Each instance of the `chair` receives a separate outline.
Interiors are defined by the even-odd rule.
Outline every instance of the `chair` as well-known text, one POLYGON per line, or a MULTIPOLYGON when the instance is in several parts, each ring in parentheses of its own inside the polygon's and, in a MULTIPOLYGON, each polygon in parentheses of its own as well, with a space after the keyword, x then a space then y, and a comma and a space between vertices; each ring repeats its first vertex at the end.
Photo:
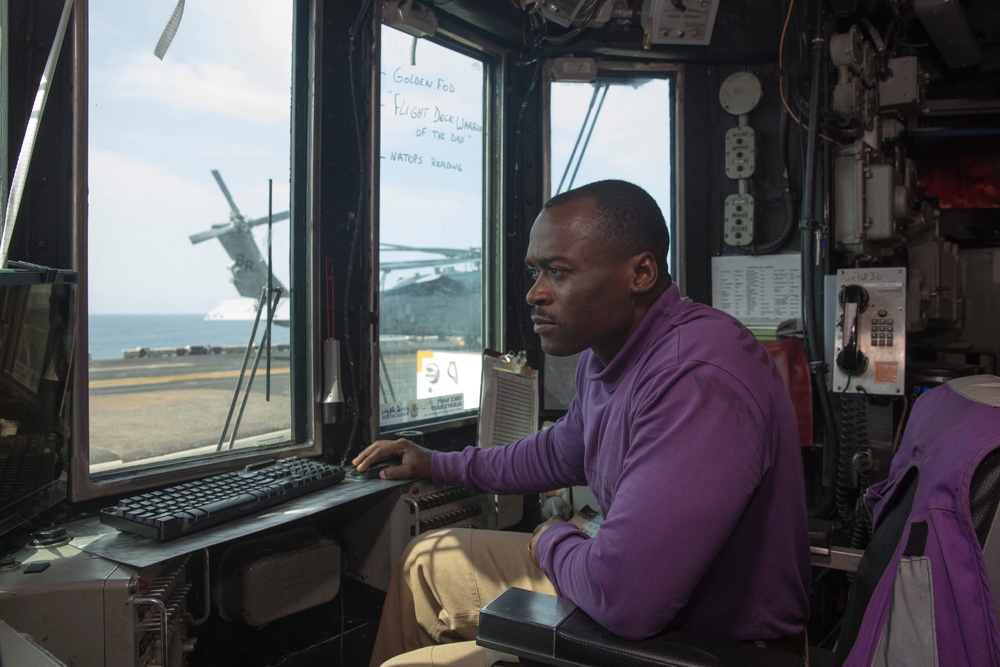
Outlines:
MULTIPOLYGON (((880 486, 890 483, 887 495, 874 504, 875 530, 857 568, 834 652, 810 647, 811 666, 844 665, 860 634, 878 637, 884 613, 886 589, 892 590, 897 564, 911 536, 911 510, 925 519, 924 502, 935 475, 941 476, 940 466, 924 471, 928 481, 922 489, 920 460, 953 459, 953 450, 976 451, 970 455, 975 464, 968 491, 970 512, 966 520, 975 531, 990 580, 980 587, 1000 591, 1000 517, 996 511, 1000 497, 1000 378, 982 375, 956 379, 919 398, 914 404, 900 449, 893 459, 889 477, 880 486), (915 498, 922 504, 914 509, 915 498)), ((565 667, 602 666, 641 667, 652 666, 701 667, 726 665, 782 667, 801 664, 796 655, 732 641, 712 639, 673 629, 643 641, 626 641, 605 630, 567 599, 510 588, 481 610, 478 644, 519 656, 523 666, 554 665, 565 667)), ((981 639, 998 647, 994 622, 993 636, 981 639)), ((932 643, 942 639, 934 636, 921 638, 932 643)))

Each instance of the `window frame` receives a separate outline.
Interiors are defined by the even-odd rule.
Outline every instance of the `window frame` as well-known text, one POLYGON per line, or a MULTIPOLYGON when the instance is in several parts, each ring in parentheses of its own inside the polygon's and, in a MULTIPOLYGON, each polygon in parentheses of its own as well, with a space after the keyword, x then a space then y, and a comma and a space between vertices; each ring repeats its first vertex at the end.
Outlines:
MULTIPOLYGON (((670 182, 671 210, 663 212, 669 219, 670 244, 668 262, 673 283, 677 284, 682 296, 685 292, 687 265, 685 248, 684 197, 684 170, 682 166, 685 153, 684 140, 684 65, 677 63, 593 59, 596 65, 597 81, 602 79, 623 80, 630 78, 660 78, 672 80, 670 104, 673 108, 671 133, 672 145, 672 178, 670 182)), ((573 379, 579 354, 561 358, 543 355, 542 402, 540 413, 543 418, 554 419, 565 413, 569 405, 545 390, 545 383, 548 378, 555 386, 574 391, 573 379)), ((552 78, 542 77, 541 95, 543 99, 541 117, 543 133, 542 172, 544 200, 552 197, 552 157, 551 114, 552 78)), ((542 63, 542 71, 552 71, 556 58, 547 58, 542 63)))
POLYGON ((77 342, 72 394, 72 434, 69 470, 69 499, 75 502, 125 494, 232 470, 263 459, 289 455, 312 456, 322 454, 319 433, 320 413, 314 398, 320 381, 315 336, 310 335, 317 318, 312 296, 317 292, 312 218, 315 204, 311 195, 317 191, 317 168, 312 150, 319 112, 314 84, 319 66, 317 62, 321 23, 317 18, 317 0, 293 0, 292 45, 290 185, 289 218, 290 231, 289 304, 291 316, 290 337, 290 420, 291 442, 238 450, 209 458, 177 460, 164 465, 129 467, 118 472, 90 474, 89 334, 87 329, 88 297, 88 178, 89 2, 78 0, 71 25, 76 46, 73 56, 73 132, 72 225, 74 264, 79 269, 77 342))
MULTIPOLYGON (((647 62, 595 59, 597 76, 616 79, 639 78, 669 78, 674 80, 672 103, 673 107, 672 126, 673 153, 672 158, 675 167, 671 183, 670 240, 669 263, 672 278, 683 294, 687 269, 684 232, 686 226, 683 217, 685 209, 684 200, 684 171, 681 166, 685 153, 684 112, 684 65, 671 62, 647 62)), ((552 82, 550 77, 542 77, 542 122, 544 147, 542 172, 546 200, 552 196, 551 169, 551 106, 552 82)), ((543 62, 542 71, 550 71, 555 60, 550 58, 543 62)))
MULTIPOLYGON (((477 59, 483 64, 484 93, 483 108, 483 225, 481 267, 482 276, 481 321, 483 347, 497 348, 505 325, 503 303, 507 296, 501 279, 502 267, 507 264, 502 241, 504 221, 502 151, 504 137, 501 111, 504 107, 504 76, 509 52, 481 36, 449 23, 444 18, 433 36, 422 38, 477 59)), ((369 260, 372 270, 370 302, 375 324, 372 328, 372 354, 368 378, 369 386, 368 399, 371 405, 369 428, 371 433, 384 437, 396 432, 416 428, 427 435, 476 425, 479 413, 457 415, 413 426, 399 425, 383 428, 379 422, 381 402, 379 387, 381 371, 378 356, 380 341, 379 323, 381 303, 377 278, 380 274, 379 249, 380 214, 379 199, 381 178, 380 153, 381 106, 373 103, 370 131, 373 158, 371 174, 372 194, 369 210, 371 237, 369 260)), ((381 19, 376 24, 376 54, 372 59, 372 100, 381 100, 381 19)))

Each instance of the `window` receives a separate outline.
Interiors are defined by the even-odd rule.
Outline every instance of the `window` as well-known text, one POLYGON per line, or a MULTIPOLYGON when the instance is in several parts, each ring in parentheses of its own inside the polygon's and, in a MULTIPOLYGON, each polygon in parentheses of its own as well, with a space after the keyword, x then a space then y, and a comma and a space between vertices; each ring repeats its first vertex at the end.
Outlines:
MULTIPOLYGON (((630 181, 644 188, 659 204, 668 225, 671 240, 668 267, 675 279, 680 279, 678 267, 682 242, 677 230, 675 193, 679 191, 679 174, 676 168, 678 115, 677 92, 681 72, 670 66, 623 65, 600 64, 597 79, 592 82, 552 82, 549 87, 549 117, 550 195, 554 195, 594 181, 612 178, 630 181)), ((545 357, 545 408, 558 410, 567 407, 574 393, 574 374, 577 356, 565 358, 545 357)))
POLYGON ((279 447, 298 447, 297 453, 314 452, 305 411, 311 382, 295 359, 306 352, 291 343, 304 300, 295 293, 308 271, 293 255, 290 239, 305 221, 288 213, 304 209, 290 178, 305 156, 292 154, 293 139, 306 130, 292 123, 293 112, 307 101, 291 99, 294 81, 307 75, 308 2, 277 3, 266 0, 222 0, 186 4, 171 0, 92 0, 87 4, 89 47, 86 70, 88 183, 86 294, 88 322, 89 396, 77 398, 85 418, 76 438, 87 442, 89 469, 74 472, 76 496, 109 494, 117 481, 150 474, 149 486, 233 465, 233 459, 257 456, 279 447))
POLYGON ((489 66, 485 56, 449 43, 421 39, 384 25, 381 37, 380 191, 378 224, 380 317, 379 346, 379 426, 382 432, 467 416, 478 410, 482 351, 485 342, 482 299, 484 232, 487 222, 486 114, 489 66))
POLYGON ((652 76, 644 71, 631 76, 602 76, 590 83, 552 82, 550 90, 550 187, 552 196, 590 182, 610 178, 630 181, 646 189, 659 204, 671 233, 671 248, 668 266, 673 272, 677 256, 674 194, 676 190, 674 126, 676 122, 676 78, 668 73, 652 76))

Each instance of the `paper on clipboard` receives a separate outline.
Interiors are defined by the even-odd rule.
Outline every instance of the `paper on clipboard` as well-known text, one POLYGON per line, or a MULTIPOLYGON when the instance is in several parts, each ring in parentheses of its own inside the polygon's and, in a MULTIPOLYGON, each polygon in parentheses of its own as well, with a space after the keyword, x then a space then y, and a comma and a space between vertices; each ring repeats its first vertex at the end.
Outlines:
POLYGON ((485 350, 483 355, 481 401, 478 430, 478 444, 482 449, 515 441, 537 431, 539 418, 538 375, 536 371, 525 366, 523 356, 503 355, 491 350, 485 350))
MULTIPOLYGON (((538 375, 536 371, 525 366, 523 353, 516 355, 503 355, 488 349, 483 354, 480 414, 478 428, 478 446, 484 449, 513 442, 537 431, 539 418, 538 375)), ((496 512, 497 528, 502 529, 517 525, 522 520, 524 503, 522 496, 496 496, 496 512)))

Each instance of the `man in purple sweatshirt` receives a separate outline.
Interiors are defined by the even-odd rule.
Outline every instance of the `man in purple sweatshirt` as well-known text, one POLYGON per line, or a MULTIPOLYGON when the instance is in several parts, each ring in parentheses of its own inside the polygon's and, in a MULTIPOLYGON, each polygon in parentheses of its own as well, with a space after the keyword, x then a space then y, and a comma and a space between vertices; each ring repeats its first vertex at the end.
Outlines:
POLYGON ((505 446, 446 453, 427 451, 406 440, 376 441, 353 461, 361 471, 387 455, 402 455, 402 462, 379 473, 386 478, 421 478, 489 493, 522 494, 587 484, 600 505, 603 521, 595 537, 556 517, 530 534, 499 531, 444 530, 414 540, 393 572, 371 665, 494 665, 513 660, 475 646, 479 608, 511 585, 556 594, 569 599, 614 633, 633 640, 648 637, 670 627, 715 637, 754 642, 801 652, 808 613, 809 555, 804 486, 796 421, 790 398, 771 357, 746 328, 726 313, 681 297, 667 272, 668 230, 658 206, 645 191, 631 183, 611 180, 593 183, 552 198, 533 224, 525 262, 535 280, 526 297, 544 352, 558 357, 583 351, 576 371, 576 394, 565 416, 552 427, 505 446))

